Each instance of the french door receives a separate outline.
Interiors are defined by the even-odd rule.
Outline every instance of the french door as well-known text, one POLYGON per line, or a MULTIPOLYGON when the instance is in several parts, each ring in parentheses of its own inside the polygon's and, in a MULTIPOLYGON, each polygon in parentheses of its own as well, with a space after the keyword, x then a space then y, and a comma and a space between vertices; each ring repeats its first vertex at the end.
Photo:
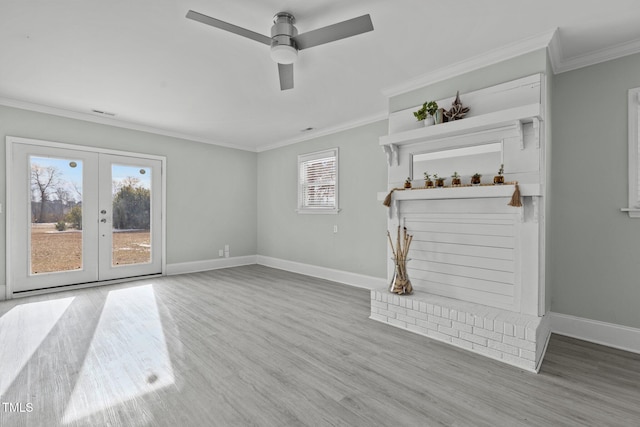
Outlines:
POLYGON ((12 292, 18 292, 162 273, 162 161, 158 159, 72 148, 61 144, 39 144, 20 141, 11 144, 11 228, 10 277, 12 292))

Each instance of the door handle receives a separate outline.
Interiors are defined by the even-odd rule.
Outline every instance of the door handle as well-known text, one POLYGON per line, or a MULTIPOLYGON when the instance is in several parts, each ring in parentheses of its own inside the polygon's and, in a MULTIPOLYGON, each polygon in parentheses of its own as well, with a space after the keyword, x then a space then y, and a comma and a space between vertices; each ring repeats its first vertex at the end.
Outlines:
POLYGON ((103 210, 100 211, 101 214, 106 214, 107 212, 107 211, 103 209, 103 210))
POLYGON ((107 219, 106 218, 102 218, 100 221, 100 222, 105 223, 107 222, 107 219))

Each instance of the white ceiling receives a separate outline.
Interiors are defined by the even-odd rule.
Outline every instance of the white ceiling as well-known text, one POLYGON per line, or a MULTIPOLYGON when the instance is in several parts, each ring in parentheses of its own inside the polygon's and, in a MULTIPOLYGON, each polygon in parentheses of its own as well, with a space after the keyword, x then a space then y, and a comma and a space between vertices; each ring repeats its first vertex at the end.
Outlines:
POLYGON ((585 1, 581 0, 468 0, 446 1, 422 0, 242 0, 109 0, 0 0, 0 98, 5 105, 45 106, 79 116, 95 109, 115 113, 118 123, 139 125, 192 139, 257 151, 334 129, 383 117, 388 106, 383 90, 511 44, 557 29, 562 61, 568 61, 608 49, 640 45, 640 1, 632 0, 585 1), (276 64, 269 58, 269 46, 184 18, 190 9, 269 36, 273 15, 280 10, 294 13, 300 33, 370 13, 375 31, 302 51, 295 65, 295 89, 280 92, 276 64), (301 130, 310 127, 315 129, 303 135, 301 130))

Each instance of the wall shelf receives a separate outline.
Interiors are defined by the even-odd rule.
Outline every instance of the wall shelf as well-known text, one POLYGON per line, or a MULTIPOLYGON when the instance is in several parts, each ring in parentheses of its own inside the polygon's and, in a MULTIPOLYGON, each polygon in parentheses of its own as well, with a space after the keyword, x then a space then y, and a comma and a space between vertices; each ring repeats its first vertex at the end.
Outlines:
POLYGON ((542 109, 540 103, 535 103, 484 114, 463 119, 431 126, 408 130, 380 137, 379 142, 381 146, 395 146, 443 139, 506 127, 517 126, 521 127, 522 123, 533 122, 536 126, 542 118, 542 109))

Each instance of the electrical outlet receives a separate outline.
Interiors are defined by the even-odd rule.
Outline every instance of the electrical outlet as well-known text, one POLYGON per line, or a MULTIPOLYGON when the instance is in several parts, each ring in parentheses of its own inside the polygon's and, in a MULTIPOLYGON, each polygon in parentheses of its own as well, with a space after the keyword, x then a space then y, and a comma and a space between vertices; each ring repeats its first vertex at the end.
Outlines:
POLYGON ((333 228, 333 233, 338 233, 338 225, 334 225, 333 228))
POLYGON ((223 257, 224 256, 224 252, 223 249, 220 249, 219 252, 219 257, 223 257))
POLYGON ((224 257, 228 258, 230 255, 230 247, 227 243, 227 245, 225 245, 224 250, 224 257))

